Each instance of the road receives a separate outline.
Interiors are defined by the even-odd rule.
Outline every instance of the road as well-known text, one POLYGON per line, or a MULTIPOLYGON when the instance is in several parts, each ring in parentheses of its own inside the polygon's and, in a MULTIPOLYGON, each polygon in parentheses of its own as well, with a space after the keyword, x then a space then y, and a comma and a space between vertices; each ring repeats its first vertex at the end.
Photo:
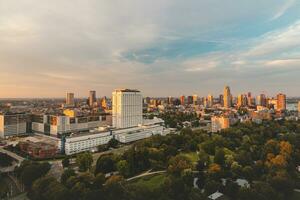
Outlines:
POLYGON ((20 163, 26 159, 10 151, 8 151, 4 149, 1 147, 0 148, 0 152, 4 153, 12 157, 18 161, 20 163))
POLYGON ((144 173, 130 178, 126 179, 126 181, 130 181, 133 180, 147 176, 158 174, 161 174, 166 173, 166 170, 158 171, 151 172, 151 170, 148 170, 148 171, 144 173))

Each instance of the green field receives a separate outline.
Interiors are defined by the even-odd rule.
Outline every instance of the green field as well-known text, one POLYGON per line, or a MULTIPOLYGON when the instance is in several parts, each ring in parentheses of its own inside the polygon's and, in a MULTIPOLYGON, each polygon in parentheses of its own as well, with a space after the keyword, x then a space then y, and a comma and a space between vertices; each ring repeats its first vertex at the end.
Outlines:
POLYGON ((154 175, 145 177, 132 181, 127 184, 129 184, 134 185, 132 186, 136 185, 148 188, 148 189, 153 190, 160 187, 163 184, 166 177, 166 175, 164 174, 160 174, 158 175, 154 175))
POLYGON ((188 158, 191 162, 195 164, 196 163, 198 162, 199 158, 197 153, 195 152, 192 152, 188 153, 184 153, 180 154, 188 158))

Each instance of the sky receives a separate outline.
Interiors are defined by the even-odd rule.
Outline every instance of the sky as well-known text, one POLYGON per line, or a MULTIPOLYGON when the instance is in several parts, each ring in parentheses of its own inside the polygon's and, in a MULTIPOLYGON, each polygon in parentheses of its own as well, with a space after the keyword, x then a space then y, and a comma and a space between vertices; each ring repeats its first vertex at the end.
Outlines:
POLYGON ((225 85, 229 85, 234 95, 250 91, 254 94, 264 93, 270 96, 282 92, 290 96, 300 96, 300 0, 138 0, 53 0, 49 1, 33 0, 0 0, 0 98, 35 97, 64 97, 67 92, 74 92, 76 97, 88 96, 88 90, 97 90, 97 96, 110 96, 114 88, 132 88, 141 90, 144 96, 173 96, 197 94, 202 97, 208 94, 218 95, 222 92, 225 85))

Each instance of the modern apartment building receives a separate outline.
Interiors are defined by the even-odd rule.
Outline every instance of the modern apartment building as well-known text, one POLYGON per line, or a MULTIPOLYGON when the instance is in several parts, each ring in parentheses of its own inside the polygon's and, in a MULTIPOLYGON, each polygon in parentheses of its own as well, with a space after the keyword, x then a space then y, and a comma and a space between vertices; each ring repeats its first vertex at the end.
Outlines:
POLYGON ((5 138, 14 136, 23 135, 30 132, 31 130, 31 121, 30 116, 29 114, 21 113, 2 113, 4 114, 0 114, 0 138, 5 138))
POLYGON ((137 90, 127 89, 116 89, 112 94, 112 117, 113 127, 118 129, 121 128, 128 128, 137 126, 143 123, 142 110, 143 106, 142 102, 143 100, 141 92, 137 90))

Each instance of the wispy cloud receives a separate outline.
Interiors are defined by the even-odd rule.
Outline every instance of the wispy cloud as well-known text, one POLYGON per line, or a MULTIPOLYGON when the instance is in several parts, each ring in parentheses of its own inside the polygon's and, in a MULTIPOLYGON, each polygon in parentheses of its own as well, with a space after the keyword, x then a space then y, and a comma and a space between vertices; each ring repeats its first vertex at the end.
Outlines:
POLYGON ((270 20, 271 21, 275 20, 279 18, 285 14, 288 10, 295 2, 295 0, 287 0, 279 9, 272 17, 270 20))

